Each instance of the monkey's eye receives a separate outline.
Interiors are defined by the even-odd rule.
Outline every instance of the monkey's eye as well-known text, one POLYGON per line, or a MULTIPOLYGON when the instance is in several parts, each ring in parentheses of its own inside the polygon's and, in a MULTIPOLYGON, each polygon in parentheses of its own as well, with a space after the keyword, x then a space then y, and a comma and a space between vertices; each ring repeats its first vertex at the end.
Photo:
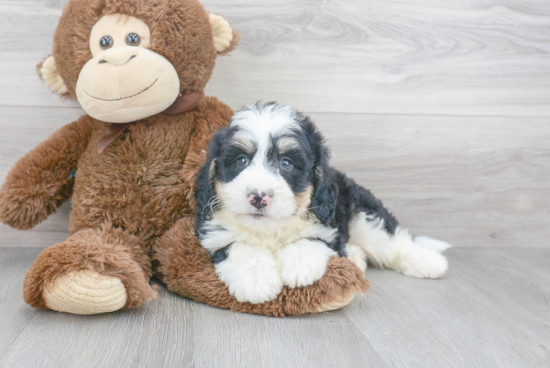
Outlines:
POLYGON ((100 47, 105 50, 110 48, 113 46, 114 42, 111 36, 107 35, 104 35, 100 40, 100 47))
POLYGON ((237 162, 240 167, 244 167, 249 165, 249 160, 246 156, 242 156, 237 159, 237 162))
POLYGON ((132 46, 137 46, 140 44, 141 40, 140 36, 138 34, 134 33, 130 33, 126 35, 126 41, 127 45, 132 46))
POLYGON ((291 161, 290 160, 285 158, 285 159, 282 160, 280 165, 282 169, 286 170, 290 170, 292 167, 293 166, 291 161))

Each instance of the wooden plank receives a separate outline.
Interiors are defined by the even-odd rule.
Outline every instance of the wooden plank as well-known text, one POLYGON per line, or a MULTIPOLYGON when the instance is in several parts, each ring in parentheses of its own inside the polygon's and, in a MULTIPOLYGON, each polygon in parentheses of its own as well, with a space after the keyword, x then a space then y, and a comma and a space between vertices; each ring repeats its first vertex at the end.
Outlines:
POLYGON ((422 1, 392 0, 356 1, 351 0, 298 2, 288 0, 271 3, 247 1, 247 6, 212 4, 211 8, 226 16, 235 28, 242 31, 242 48, 230 59, 220 60, 208 89, 234 106, 257 100, 273 100, 293 104, 302 110, 320 112, 347 112, 425 114, 547 116, 550 112, 548 101, 550 94, 550 5, 543 0, 529 2, 496 0, 478 1, 426 0, 422 1))
MULTIPOLYGON (((377 353, 369 349, 369 345, 343 313, 338 315, 324 314, 298 318, 280 319, 235 313, 199 304, 172 294, 161 288, 159 300, 147 303, 138 309, 97 316, 77 316, 47 311, 35 311, 24 305, 19 290, 6 300, 1 293, 0 308, 3 316, 10 317, 10 323, 0 336, 0 366, 34 367, 39 362, 45 367, 71 366, 75 367, 150 366, 176 367, 187 366, 289 366, 335 366, 334 362, 340 362, 346 366, 384 366, 377 353)), ((20 287, 23 277, 21 263, 28 267, 29 261, 39 252, 30 250, 0 249, 0 259, 8 259, 13 264, 19 264, 16 272, 13 266, 6 268, 0 267, 0 275, 12 270, 10 279, 16 279, 15 284, 20 287)))
POLYGON ((547 367, 550 363, 550 310, 550 249, 451 249, 448 253, 451 267, 447 276, 440 280, 423 280, 408 278, 388 270, 369 269, 366 273, 374 290, 341 311, 281 319, 235 313, 206 306, 171 294, 161 287, 159 300, 150 302, 137 309, 98 316, 76 316, 48 311, 36 311, 24 304, 21 297, 21 286, 25 271, 40 249, 5 249, 0 249, 0 276, 5 281, 0 289, 0 311, 4 322, 0 334, 0 367, 60 367, 94 367, 135 366, 278 367, 282 366, 323 367, 411 366, 434 367, 452 366, 547 367))
POLYGON ((192 361, 193 341, 188 337, 193 334, 189 324, 193 317, 188 306, 192 302, 168 293, 165 289, 161 289, 162 303, 156 302, 147 303, 140 308, 98 316, 79 316, 43 310, 35 310, 22 302, 21 287, 25 270, 36 256, 39 250, 20 249, 2 249, 0 253, 0 272, 7 277, 13 275, 14 284, 18 286, 16 291, 0 289, 1 302, 0 309, 8 324, 0 334, 0 351, 7 354, 0 362, 0 366, 36 367, 38 365, 45 367, 82 367, 147 366, 186 366, 192 361))
POLYGON ((214 308, 196 306, 195 331, 201 331, 195 338, 195 344, 209 353, 196 355, 194 360, 197 366, 252 367, 286 367, 381 367, 386 366, 382 357, 371 347, 367 337, 363 337, 360 333, 344 314, 319 314, 280 319, 276 319, 260 316, 248 316, 244 314, 235 314, 229 311, 219 311, 214 308), (208 320, 209 324, 201 322, 208 320))
POLYGON ((314 119, 326 136, 333 151, 332 164, 374 192, 399 219, 402 225, 418 235, 422 234, 445 240, 456 246, 473 247, 549 247, 550 179, 550 126, 547 118, 539 119, 487 117, 414 116, 335 114, 312 114, 314 119))
MULTIPOLYGON (((241 30, 242 46, 229 58, 221 58, 206 92, 220 97, 234 108, 260 100, 290 103, 305 111, 373 113, 538 116, 550 116, 550 6, 546 0, 472 0, 459 2, 451 0, 427 0, 411 2, 406 0, 380 0, 362 1, 342 0, 297 2, 289 0, 264 1, 238 0, 227 2, 207 0, 203 2, 208 10, 225 16, 235 28, 241 30)), ((76 106, 56 99, 36 77, 34 67, 51 49, 51 39, 64 1, 24 1, 0 0, 0 46, 2 50, 0 57, 0 100, 3 105, 42 106, 76 106)))
MULTIPOLYGON (((37 316, 34 310, 26 305, 23 300, 22 291, 24 276, 36 257, 42 249, 24 248, 16 249, 0 249, 0 274, 3 278, 0 288, 0 313, 2 316, 2 328, 0 328, 0 351, 4 348, 6 343, 10 340, 17 338, 19 335, 37 316)), ((0 358, 0 367, 3 364, 0 358)))
POLYGON ((361 305, 354 303, 344 310, 348 316, 391 367, 545 367, 550 366, 550 314, 549 310, 550 296, 549 249, 453 249, 448 252, 450 267, 448 274, 442 280, 421 280, 409 278, 383 270, 368 270, 367 275, 373 287, 372 292, 365 297, 361 305))
POLYGON ((22 1, 0 0, 0 47, 4 50, 0 55, 0 79, 3 83, 0 87, 0 105, 41 106, 78 106, 78 102, 70 101, 62 101, 59 96, 51 92, 47 86, 40 80, 36 72, 36 65, 51 53, 54 31, 57 25, 65 1, 50 1, 46 0, 30 1, 22 1))
POLYGON ((52 215, 46 220, 34 228, 30 230, 23 231, 11 228, 8 226, 0 223, 0 248, 5 247, 46 247, 60 243, 67 239, 69 235, 68 229, 69 225, 70 203, 65 203, 56 213, 52 215))
MULTIPOLYGON (((416 234, 422 234, 440 238, 460 247, 549 247, 550 229, 547 225, 550 208, 550 152, 547 145, 550 140, 550 126, 546 118, 469 117, 349 114, 316 114, 312 116, 326 136, 333 151, 333 165, 373 191, 395 214, 402 224, 416 234)), ((79 109, 0 107, 0 127, 4 133, 0 138, 0 184, 15 161, 60 127, 75 119, 83 112, 79 109)), ((33 231, 23 232, 0 226, 0 247, 19 246, 49 246, 67 238, 69 204, 33 231)))

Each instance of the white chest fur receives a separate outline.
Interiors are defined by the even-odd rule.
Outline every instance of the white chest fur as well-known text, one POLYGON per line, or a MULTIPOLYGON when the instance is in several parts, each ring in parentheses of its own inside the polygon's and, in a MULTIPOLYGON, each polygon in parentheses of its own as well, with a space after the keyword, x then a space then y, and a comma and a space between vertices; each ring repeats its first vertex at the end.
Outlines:
POLYGON ((259 248, 266 249, 276 252, 285 246, 305 238, 318 239, 329 243, 334 240, 337 230, 326 227, 319 223, 317 219, 308 215, 300 217, 296 216, 273 225, 258 220, 258 227, 254 229, 244 226, 234 217, 230 214, 222 210, 216 213, 211 220, 206 223, 204 229, 206 234, 202 237, 201 245, 209 251, 213 251, 227 246, 235 242, 244 243, 259 248))
POLYGON ((277 297, 284 285, 291 287, 307 286, 320 279, 325 272, 329 258, 336 253, 326 245, 334 240, 337 230, 323 226, 317 219, 308 215, 294 217, 271 224, 260 219, 256 228, 245 227, 232 215, 222 210, 217 212, 204 226, 201 242, 202 246, 211 252, 228 246, 227 258, 215 265, 218 276, 228 287, 230 292, 240 302, 262 303, 277 297))

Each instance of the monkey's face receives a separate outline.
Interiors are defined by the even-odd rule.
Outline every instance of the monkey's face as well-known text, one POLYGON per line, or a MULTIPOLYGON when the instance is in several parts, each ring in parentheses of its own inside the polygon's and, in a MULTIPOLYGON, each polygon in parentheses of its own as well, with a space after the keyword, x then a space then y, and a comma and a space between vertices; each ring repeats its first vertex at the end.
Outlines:
POLYGON ((79 74, 76 86, 76 96, 85 111, 91 116, 99 120, 114 123, 133 121, 157 114, 167 109, 177 99, 180 89, 179 75, 171 62, 156 52, 149 50, 151 39, 150 29, 143 21, 131 16, 119 14, 103 16, 93 27, 90 36, 90 49, 93 56, 85 65, 79 74))
POLYGON ((40 64, 40 75, 52 90, 70 98, 76 98, 88 114, 98 120, 111 123, 128 123, 161 113, 168 108, 170 113, 181 111, 188 101, 185 96, 201 94, 212 73, 217 55, 224 55, 233 50, 238 41, 228 22, 218 15, 209 14, 198 0, 67 0, 54 36, 53 54, 40 64))

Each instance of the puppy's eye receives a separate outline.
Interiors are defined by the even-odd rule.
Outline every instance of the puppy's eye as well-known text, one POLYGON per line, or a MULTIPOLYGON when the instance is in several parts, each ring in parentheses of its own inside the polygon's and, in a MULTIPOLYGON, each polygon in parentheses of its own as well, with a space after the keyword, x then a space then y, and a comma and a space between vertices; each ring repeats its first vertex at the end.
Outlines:
POLYGON ((113 46, 114 42, 112 37, 108 35, 104 35, 100 40, 100 47, 105 50, 110 48, 113 46))
POLYGON ((246 156, 242 156, 237 159, 238 166, 243 167, 248 166, 249 164, 249 160, 246 156))
POLYGON ((293 166, 291 161, 290 160, 285 158, 285 159, 282 160, 280 165, 282 169, 286 170, 290 170, 292 167, 293 166))
POLYGON ((140 44, 141 40, 140 36, 138 34, 134 33, 128 33, 130 34, 126 35, 126 41, 127 45, 132 46, 137 46, 140 44))

